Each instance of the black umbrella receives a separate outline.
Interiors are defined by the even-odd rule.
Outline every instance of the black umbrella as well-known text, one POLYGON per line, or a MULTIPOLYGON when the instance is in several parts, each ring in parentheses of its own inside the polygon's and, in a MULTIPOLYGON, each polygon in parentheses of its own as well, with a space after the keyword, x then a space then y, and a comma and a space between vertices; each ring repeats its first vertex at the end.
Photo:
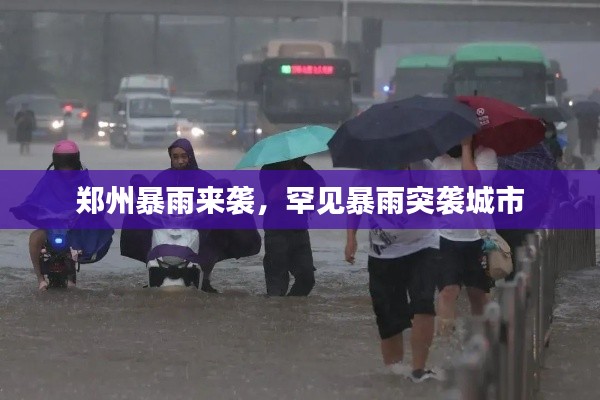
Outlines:
POLYGON ((453 99, 416 96, 404 100, 374 105, 363 113, 343 124, 336 132, 328 144, 332 157, 334 167, 377 169, 396 168, 400 165, 436 157, 444 153, 467 137, 479 132, 480 125, 474 111, 469 107, 453 99))
POLYGON ((526 111, 535 116, 548 122, 565 122, 571 120, 573 117, 568 111, 560 107, 552 105, 536 105, 529 107, 526 111))
POLYGON ((600 115, 600 104, 594 101, 581 101, 576 103, 573 107, 574 113, 579 116, 580 115, 600 115))

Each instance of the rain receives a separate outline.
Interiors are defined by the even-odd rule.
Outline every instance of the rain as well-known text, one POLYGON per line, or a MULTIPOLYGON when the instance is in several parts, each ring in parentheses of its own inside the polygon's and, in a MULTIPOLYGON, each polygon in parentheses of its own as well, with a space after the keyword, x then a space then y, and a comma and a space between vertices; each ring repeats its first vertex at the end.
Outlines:
MULTIPOLYGON (((21 3, 0 0, 0 170, 45 170, 51 162, 54 143, 64 138, 78 143, 82 164, 90 170, 163 170, 171 167, 167 148, 176 138, 190 138, 201 170, 233 170, 252 146, 279 132, 307 125, 322 125, 333 130, 375 105, 416 96, 474 95, 497 96, 528 111, 547 104, 571 113, 578 102, 600 101, 600 1, 534 1, 279 0, 235 0, 227 2, 170 1, 33 0, 21 3), (476 70, 473 75, 491 73, 508 79, 498 86, 467 82, 455 55, 463 45, 492 42, 530 45, 544 57, 538 70, 476 70), (25 102, 35 113, 37 125, 29 147, 20 146, 14 117, 25 102), (140 120, 149 115, 162 126, 154 133, 140 120), (443 66, 401 67, 417 62, 415 56, 443 66), (280 57, 286 62, 268 64, 268 59, 280 57), (136 137, 134 125, 147 133, 136 137)), ((121 230, 116 230, 108 254, 96 263, 81 265, 76 288, 38 291, 29 255, 29 229, 4 229, 0 233, 0 399, 150 399, 443 399, 445 383, 432 380, 417 384, 389 372, 382 363, 377 328, 368 286, 369 231, 359 231, 355 263, 344 261, 345 230, 310 230, 316 283, 309 297, 266 297, 263 244, 259 254, 218 262, 210 278, 219 295, 190 288, 148 288, 148 271, 145 264, 120 255, 121 230)), ((598 274, 597 265, 575 265, 558 279, 552 334, 541 379, 539 399, 596 399, 600 386, 594 372, 600 365, 598 274)), ((560 169, 600 169, 600 153, 595 141, 581 147, 576 119, 555 122, 562 155, 560 169)), ((428 363, 441 369, 449 366, 463 347, 460 341, 469 307, 467 296, 460 294, 456 335, 434 338, 428 363)), ((315 170, 333 170, 332 156, 326 152, 307 156, 306 160, 315 170)), ((409 336, 404 337, 408 360, 411 356, 409 336)))

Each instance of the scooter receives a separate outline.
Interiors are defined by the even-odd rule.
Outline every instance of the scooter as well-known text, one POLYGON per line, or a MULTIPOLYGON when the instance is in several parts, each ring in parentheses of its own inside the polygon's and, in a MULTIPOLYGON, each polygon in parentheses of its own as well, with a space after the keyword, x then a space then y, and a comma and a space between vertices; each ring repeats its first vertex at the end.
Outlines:
POLYGON ((68 230, 63 229, 61 230, 46 230, 47 240, 40 254, 40 264, 41 274, 48 276, 48 288, 67 288, 69 280, 76 283, 76 275, 80 268, 78 260, 79 251, 72 249, 69 244, 68 235, 68 230))
POLYGON ((193 286, 199 289, 200 279, 200 268, 194 261, 195 257, 199 250, 199 246, 200 240, 198 231, 193 229, 155 229, 152 233, 152 242, 147 264, 149 282, 148 287, 168 287, 172 286, 187 287, 193 286))

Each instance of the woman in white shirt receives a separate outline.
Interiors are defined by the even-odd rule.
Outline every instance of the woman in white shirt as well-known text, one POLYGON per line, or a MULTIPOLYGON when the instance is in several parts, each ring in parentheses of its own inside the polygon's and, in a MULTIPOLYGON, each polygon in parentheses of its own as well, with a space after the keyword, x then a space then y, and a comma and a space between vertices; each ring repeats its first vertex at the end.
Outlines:
MULTIPOLYGON (((439 319, 439 332, 443 334, 449 333, 453 327, 455 316, 455 307, 461 286, 466 286, 472 315, 481 315, 488 300, 487 294, 493 286, 493 281, 482 264, 484 254, 482 249, 483 241, 477 229, 440 229, 440 253, 441 263, 439 267, 438 286, 440 293, 437 312, 439 319)), ((472 138, 470 137, 444 155, 437 157, 433 162, 433 169, 442 171, 459 170, 497 170, 498 166, 496 153, 492 149, 479 147, 473 151, 472 144, 472 138)))

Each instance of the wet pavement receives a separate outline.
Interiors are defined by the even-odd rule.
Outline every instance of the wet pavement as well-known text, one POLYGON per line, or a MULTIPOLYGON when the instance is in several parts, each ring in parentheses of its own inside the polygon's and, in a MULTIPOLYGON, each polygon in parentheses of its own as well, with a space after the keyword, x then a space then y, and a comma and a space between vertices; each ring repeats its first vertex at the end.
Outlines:
MULTIPOLYGON (((213 276, 214 286, 224 291, 219 295, 209 295, 193 290, 174 291, 143 289, 147 276, 143 264, 119 256, 118 231, 108 256, 99 263, 82 266, 77 290, 38 293, 27 256, 27 231, 0 231, 0 286, 0 399, 174 399, 316 399, 440 399, 441 384, 433 381, 418 385, 391 375, 381 366, 377 332, 367 289, 365 235, 361 233, 361 253, 355 266, 343 262, 344 231, 311 231, 317 275, 317 285, 312 295, 307 299, 265 298, 261 255, 218 263, 213 276)), ((600 383, 593 377, 599 358, 600 341, 597 334, 600 305, 595 288, 600 273, 595 269, 571 274, 561 282, 559 296, 560 303, 543 383, 544 399, 587 399, 587 393, 600 392, 600 383)), ((82 160, 91 169, 161 169, 169 166, 166 150, 116 150, 92 143, 82 145, 82 160)), ((34 145, 30 157, 18 157, 15 145, 0 147, 0 169, 42 169, 49 163, 51 145, 34 145)), ((242 155, 240 150, 199 148, 198 161, 205 169, 232 168, 242 155)), ((457 347, 436 340, 431 356, 431 365, 442 366, 457 347)), ((331 168, 329 157, 319 156, 308 161, 316 168, 331 168)))
MULTIPOLYGON (((0 279, 3 294, 0 301, 0 398, 15 399, 191 399, 394 399, 405 396, 415 399, 437 399, 441 384, 415 385, 400 377, 390 376, 381 364, 377 333, 367 289, 366 257, 364 252, 354 267, 343 262, 344 231, 313 231, 312 237, 317 274, 317 285, 312 295, 307 299, 265 298, 261 255, 219 263, 213 274, 213 285, 225 292, 220 295, 209 295, 193 290, 172 291, 143 289, 147 276, 143 264, 119 256, 117 232, 111 251, 100 263, 82 266, 76 290, 37 293, 27 257, 27 231, 2 231, 0 235, 3 257, 0 279)), ((89 169, 161 169, 168 166, 167 150, 113 150, 103 145, 83 143, 82 158, 89 169)), ((24 158, 11 154, 6 147, 0 150, 0 169, 33 169, 46 168, 52 146, 39 144, 32 147, 32 155, 24 158)), ((205 169, 231 168, 241 158, 241 151, 233 149, 204 149, 200 147, 197 159, 205 169)), ((331 168, 329 156, 316 156, 310 162, 316 168, 331 168)), ((440 348, 432 359, 441 363, 448 355, 447 347, 440 348)))
POLYGON ((597 373, 600 368, 600 297, 598 290, 600 279, 600 268, 596 267, 568 273, 558 283, 558 297, 550 341, 550 346, 547 350, 545 369, 542 376, 541 391, 543 400, 556 400, 570 398, 580 400, 594 400, 600 398, 600 383, 597 373))

